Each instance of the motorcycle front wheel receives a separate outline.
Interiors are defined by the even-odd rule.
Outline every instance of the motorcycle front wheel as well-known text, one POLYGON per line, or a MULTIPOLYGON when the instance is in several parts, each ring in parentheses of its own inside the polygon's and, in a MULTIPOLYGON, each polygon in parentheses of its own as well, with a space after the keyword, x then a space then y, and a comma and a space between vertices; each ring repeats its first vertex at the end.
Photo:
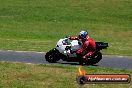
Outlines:
POLYGON ((50 51, 46 53, 45 57, 46 61, 48 61, 50 63, 55 63, 59 60, 60 60, 57 50, 53 49, 51 50, 50 51))

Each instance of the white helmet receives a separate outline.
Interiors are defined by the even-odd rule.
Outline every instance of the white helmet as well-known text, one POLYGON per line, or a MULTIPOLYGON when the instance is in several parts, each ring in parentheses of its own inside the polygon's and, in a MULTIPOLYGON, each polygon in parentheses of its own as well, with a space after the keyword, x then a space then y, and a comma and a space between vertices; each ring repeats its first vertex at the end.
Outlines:
POLYGON ((81 31, 79 34, 79 38, 82 39, 86 39, 86 38, 88 34, 88 32, 86 31, 81 31))

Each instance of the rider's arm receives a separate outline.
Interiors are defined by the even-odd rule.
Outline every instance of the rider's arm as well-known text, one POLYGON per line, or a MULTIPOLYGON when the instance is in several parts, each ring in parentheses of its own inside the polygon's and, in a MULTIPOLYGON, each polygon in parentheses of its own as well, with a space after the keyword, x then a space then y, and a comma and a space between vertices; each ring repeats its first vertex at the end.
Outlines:
POLYGON ((77 50, 77 53, 80 53, 84 51, 85 49, 86 51, 86 49, 89 45, 89 41, 86 41, 81 49, 77 50))
POLYGON ((79 40, 79 38, 75 36, 72 36, 68 38, 71 40, 79 40))

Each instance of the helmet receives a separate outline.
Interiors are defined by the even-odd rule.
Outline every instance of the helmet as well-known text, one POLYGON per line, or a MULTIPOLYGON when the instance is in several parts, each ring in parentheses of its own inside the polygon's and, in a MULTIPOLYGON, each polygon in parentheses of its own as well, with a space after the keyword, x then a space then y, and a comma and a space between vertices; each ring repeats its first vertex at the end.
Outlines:
POLYGON ((82 39, 86 39, 86 38, 88 34, 88 32, 86 31, 81 31, 79 34, 79 38, 82 39))

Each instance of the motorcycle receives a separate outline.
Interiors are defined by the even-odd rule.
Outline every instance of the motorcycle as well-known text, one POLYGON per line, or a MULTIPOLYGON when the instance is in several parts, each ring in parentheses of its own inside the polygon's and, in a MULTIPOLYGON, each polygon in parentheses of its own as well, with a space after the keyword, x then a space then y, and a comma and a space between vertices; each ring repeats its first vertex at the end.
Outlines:
POLYGON ((93 54, 88 57, 87 57, 84 59, 82 59, 82 57, 85 53, 85 52, 82 54, 77 54, 76 51, 77 50, 81 48, 82 48, 82 42, 79 40, 70 40, 70 39, 66 37, 62 39, 61 39, 57 42, 56 47, 47 52, 45 56, 46 61, 48 61, 50 63, 55 63, 61 59, 61 60, 69 62, 79 62, 79 64, 84 65, 82 64, 92 65, 98 63, 102 58, 102 53, 100 52, 102 49, 106 49, 108 47, 108 43, 102 42, 95 42, 96 46, 96 50, 93 54))

